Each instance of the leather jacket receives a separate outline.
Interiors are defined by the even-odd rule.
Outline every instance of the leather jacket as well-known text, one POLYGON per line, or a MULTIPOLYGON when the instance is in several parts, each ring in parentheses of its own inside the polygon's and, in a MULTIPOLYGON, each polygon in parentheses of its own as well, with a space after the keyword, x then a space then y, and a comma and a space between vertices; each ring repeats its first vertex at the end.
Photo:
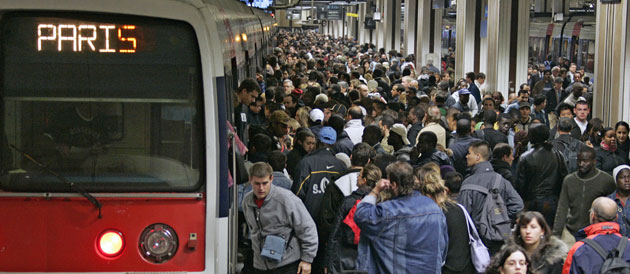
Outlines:
POLYGON ((542 144, 531 149, 520 156, 517 168, 516 181, 515 185, 519 193, 524 201, 528 201, 550 197, 559 197, 564 177, 568 174, 566 164, 560 153, 555 149, 548 149, 542 144))

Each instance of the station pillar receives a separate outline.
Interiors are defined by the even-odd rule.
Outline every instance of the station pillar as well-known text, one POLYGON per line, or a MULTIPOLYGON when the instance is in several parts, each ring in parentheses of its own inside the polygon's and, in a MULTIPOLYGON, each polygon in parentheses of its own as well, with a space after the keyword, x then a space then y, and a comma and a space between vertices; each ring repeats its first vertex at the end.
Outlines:
POLYGON ((485 83, 487 91, 494 91, 498 90, 504 92, 506 97, 509 87, 510 65, 510 50, 511 16, 512 4, 512 0, 488 0, 487 36, 486 73, 486 81, 485 83))
POLYGON ((597 0, 596 18, 595 61, 595 80, 593 104, 594 117, 602 118, 604 125, 613 126, 619 120, 630 121, 630 77, 626 77, 630 72, 630 6, 626 0, 616 4, 603 4, 597 0))
POLYGON ((366 2, 362 2, 358 4, 358 29, 357 40, 359 44, 365 44, 367 40, 366 35, 367 31, 364 26, 365 26, 366 10, 366 2))
POLYGON ((438 58, 434 60, 434 65, 437 67, 441 67, 442 47, 442 31, 443 27, 442 22, 445 9, 432 9, 431 23, 432 21, 431 27, 433 31, 432 39, 430 41, 430 53, 432 53, 438 58))
POLYGON ((376 3, 377 8, 376 12, 379 12, 381 16, 380 21, 377 21, 375 30, 371 40, 374 45, 376 45, 377 49, 384 48, 385 43, 385 13, 383 12, 384 8, 384 4, 385 0, 376 0, 377 5, 376 3))
MULTIPOLYGON (((427 55, 431 52, 430 48, 431 32, 430 28, 431 22, 431 18, 432 0, 417 0, 417 16, 415 57, 416 57, 416 66, 417 70, 426 64, 427 55)), ((433 63, 437 65, 438 61, 433 63)))
MULTIPOLYGON (((527 70, 529 54, 529 37, 530 5, 529 1, 512 0, 512 18, 511 35, 516 35, 516 45, 510 47, 512 51, 510 65, 510 92, 518 92, 518 87, 523 83, 527 83, 527 70)), ((507 101, 507 91, 499 90, 499 91, 503 92, 504 97, 507 101)))
POLYGON ((401 0, 390 0, 384 1, 383 18, 384 44, 383 48, 385 48, 386 52, 393 49, 394 50, 400 51, 401 39, 401 0))
POLYGON ((417 13, 418 9, 417 8, 418 0, 405 0, 405 8, 403 29, 404 29, 403 43, 403 47, 401 50, 404 56, 411 54, 415 54, 416 38, 417 13))
POLYGON ((480 37, 480 24, 481 0, 458 0, 457 3, 456 28, 456 44, 455 51, 456 55, 455 70, 455 80, 464 77, 466 72, 474 71, 478 71, 479 67, 480 37))

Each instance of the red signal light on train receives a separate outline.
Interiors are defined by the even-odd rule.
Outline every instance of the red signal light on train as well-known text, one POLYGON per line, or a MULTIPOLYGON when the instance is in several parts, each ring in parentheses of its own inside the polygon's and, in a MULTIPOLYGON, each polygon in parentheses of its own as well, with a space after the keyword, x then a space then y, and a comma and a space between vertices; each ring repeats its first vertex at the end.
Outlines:
POLYGON ((99 252, 103 255, 107 257, 115 257, 121 254, 124 249, 125 244, 123 236, 121 232, 113 230, 106 230, 99 236, 97 244, 99 252))

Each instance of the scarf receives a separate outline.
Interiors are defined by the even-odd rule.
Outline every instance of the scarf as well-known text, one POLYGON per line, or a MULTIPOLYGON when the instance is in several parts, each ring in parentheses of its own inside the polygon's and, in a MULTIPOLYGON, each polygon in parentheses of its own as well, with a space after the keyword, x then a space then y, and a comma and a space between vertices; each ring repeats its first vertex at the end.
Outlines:
POLYGON ((614 152, 617 150, 617 144, 615 143, 612 145, 608 145, 604 143, 606 142, 602 141, 600 144, 600 145, 604 150, 614 152))

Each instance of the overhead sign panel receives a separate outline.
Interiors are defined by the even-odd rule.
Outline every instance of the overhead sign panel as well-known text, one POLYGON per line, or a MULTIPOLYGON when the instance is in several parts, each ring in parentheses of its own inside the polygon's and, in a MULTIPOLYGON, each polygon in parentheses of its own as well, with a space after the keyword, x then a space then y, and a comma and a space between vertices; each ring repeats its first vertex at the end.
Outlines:
POLYGON ((337 5, 329 5, 328 8, 327 15, 327 19, 330 20, 342 20, 343 18, 342 7, 337 5))

